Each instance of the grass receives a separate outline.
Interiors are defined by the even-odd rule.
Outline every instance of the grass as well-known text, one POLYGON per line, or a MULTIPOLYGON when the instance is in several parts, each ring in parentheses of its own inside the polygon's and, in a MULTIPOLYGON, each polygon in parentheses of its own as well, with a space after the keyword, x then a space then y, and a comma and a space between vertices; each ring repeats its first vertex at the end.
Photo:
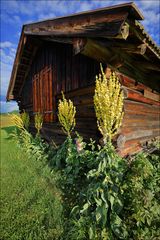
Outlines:
POLYGON ((35 159, 29 159, 26 153, 21 150, 16 144, 13 139, 10 139, 9 135, 13 130, 15 126, 9 126, 10 120, 5 115, 3 119, 3 128, 0 129, 1 135, 1 211, 0 239, 7 240, 25 240, 58 239, 63 230, 62 225, 62 204, 61 193, 56 186, 57 177, 57 173, 53 173, 52 181, 49 185, 46 176, 50 176, 50 171, 48 167, 45 167, 35 159), (6 118, 6 123, 4 120, 6 118))

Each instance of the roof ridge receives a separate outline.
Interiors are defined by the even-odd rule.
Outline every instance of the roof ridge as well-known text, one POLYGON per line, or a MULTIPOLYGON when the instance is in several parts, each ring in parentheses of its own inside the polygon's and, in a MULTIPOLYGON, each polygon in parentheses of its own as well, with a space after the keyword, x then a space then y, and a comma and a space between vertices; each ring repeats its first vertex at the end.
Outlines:
MULTIPOLYGON (((137 18, 139 18, 139 20, 143 20, 144 18, 144 17, 137 7, 134 2, 129 2, 127 3, 118 4, 110 6, 109 6, 93 9, 91 9, 87 11, 83 11, 75 13, 69 14, 70 15, 61 16, 54 18, 50 18, 38 21, 25 24, 23 25, 25 26, 34 24, 43 22, 48 21, 52 21, 56 20, 70 17, 74 17, 82 15, 84 15, 92 13, 92 14, 95 13, 102 11, 106 11, 109 10, 107 11, 114 9, 126 7, 132 7, 132 15, 133 13, 133 9, 137 14, 137 18)), ((136 20, 136 17, 135 18, 136 20)))

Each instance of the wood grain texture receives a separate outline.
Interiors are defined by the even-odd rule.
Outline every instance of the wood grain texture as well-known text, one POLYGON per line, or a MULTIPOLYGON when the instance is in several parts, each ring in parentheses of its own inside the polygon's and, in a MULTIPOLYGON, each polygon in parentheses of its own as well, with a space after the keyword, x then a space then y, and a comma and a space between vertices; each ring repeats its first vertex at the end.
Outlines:
POLYGON ((24 27, 24 31, 26 35, 30 34, 31 35, 48 36, 50 35, 58 37, 58 36, 63 37, 95 37, 99 36, 103 37, 104 36, 111 37, 126 38, 126 30, 125 26, 123 30, 122 26, 123 24, 127 18, 128 14, 128 12, 124 10, 120 10, 122 11, 116 12, 112 11, 107 13, 103 12, 96 14, 89 14, 87 18, 85 16, 81 15, 80 15, 75 18, 72 17, 67 19, 67 21, 60 19, 61 18, 38 23, 27 25, 24 27))
MULTIPOLYGON (((63 90, 67 99, 71 99, 76 107, 76 126, 75 130, 88 142, 91 137, 98 142, 102 136, 98 130, 96 122, 96 117, 93 104, 93 98, 95 86, 95 77, 99 72, 99 63, 96 61, 86 56, 79 54, 73 56, 73 49, 71 45, 65 45, 58 43, 45 44, 41 50, 37 52, 34 62, 32 63, 31 70, 28 76, 22 91, 22 96, 20 104, 21 108, 29 112, 29 113, 33 121, 33 112, 35 113, 39 111, 44 114, 44 126, 42 131, 45 137, 45 138, 52 139, 59 144, 63 142, 66 136, 63 132, 59 123, 58 124, 57 111, 58 101, 62 98, 61 91, 63 90)), ((124 104, 124 118, 120 129, 114 140, 116 144, 118 152, 123 156, 137 152, 141 150, 143 145, 160 135, 160 113, 159 102, 155 98, 158 94, 152 92, 152 89, 141 83, 137 83, 136 80, 130 78, 124 75, 118 73, 125 97, 124 104)), ((109 72, 109 68, 105 70, 107 74, 109 72)), ((75 136, 73 132, 73 137, 75 136)))
POLYGON ((145 89, 144 92, 144 97, 151 99, 155 101, 160 102, 160 94, 157 94, 149 91, 145 89))
POLYGON ((160 102, 158 102, 149 98, 144 96, 141 92, 136 91, 126 87, 123 87, 123 90, 125 99, 128 99, 133 100, 139 102, 147 103, 147 104, 160 106, 160 102))

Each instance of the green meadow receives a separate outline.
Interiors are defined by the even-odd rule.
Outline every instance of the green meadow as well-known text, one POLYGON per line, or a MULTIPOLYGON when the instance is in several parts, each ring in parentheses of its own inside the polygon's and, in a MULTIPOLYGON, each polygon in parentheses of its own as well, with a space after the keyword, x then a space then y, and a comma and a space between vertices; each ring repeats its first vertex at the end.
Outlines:
POLYGON ((45 168, 45 170, 43 165, 35 159, 29 159, 26 153, 20 149, 11 134, 14 130, 14 127, 11 121, 11 117, 6 114, 1 115, 1 127, 0 131, 1 135, 0 143, 1 149, 1 211, 0 239, 7 240, 11 239, 16 240, 24 239, 28 240, 52 239, 59 239, 59 236, 62 232, 61 213, 62 215, 61 193, 56 187, 55 181, 56 174, 52 180, 52 183, 48 184, 47 174, 49 174, 49 169, 45 168))

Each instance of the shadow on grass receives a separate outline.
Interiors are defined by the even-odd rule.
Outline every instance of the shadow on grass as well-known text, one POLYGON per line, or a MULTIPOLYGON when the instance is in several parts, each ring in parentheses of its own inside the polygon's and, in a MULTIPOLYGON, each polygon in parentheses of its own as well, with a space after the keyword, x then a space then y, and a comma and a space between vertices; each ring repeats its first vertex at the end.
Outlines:
POLYGON ((15 126, 7 126, 9 127, 4 127, 0 129, 3 130, 7 133, 7 137, 5 137, 5 139, 12 140, 13 138, 12 134, 17 130, 17 127, 15 126))

